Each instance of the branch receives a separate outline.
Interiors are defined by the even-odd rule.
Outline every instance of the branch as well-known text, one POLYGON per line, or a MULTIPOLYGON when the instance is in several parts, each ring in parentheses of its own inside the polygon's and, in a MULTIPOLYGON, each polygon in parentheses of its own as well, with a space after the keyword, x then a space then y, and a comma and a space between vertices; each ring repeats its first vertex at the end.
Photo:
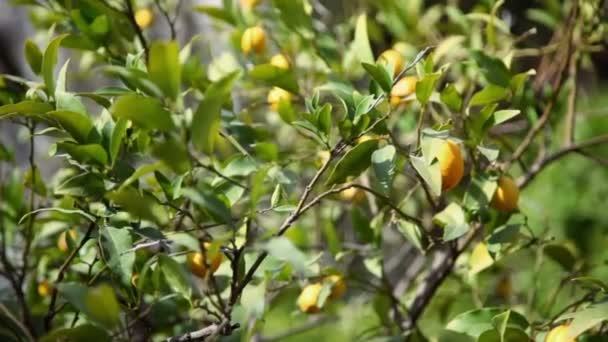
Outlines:
POLYGON ((289 337, 291 337, 308 331, 322 325, 336 322, 339 318, 336 316, 322 316, 314 318, 307 322, 299 326, 289 330, 270 337, 262 337, 261 340, 263 342, 269 342, 282 341, 289 337))
POLYGON ((131 0, 124 0, 127 12, 127 16, 131 24, 131 25, 135 32, 144 50, 144 54, 146 62, 148 61, 149 51, 147 41, 141 29, 137 23, 135 19, 135 15, 131 0))
POLYGON ((595 137, 583 142, 565 147, 550 155, 538 161, 533 165, 530 168, 528 172, 518 179, 518 186, 523 189, 527 186, 529 182, 533 180, 545 167, 572 152, 579 152, 583 149, 608 142, 608 134, 595 137))
MULTIPOLYGON (((171 40, 175 40, 176 36, 175 23, 175 19, 177 19, 177 12, 174 19, 172 19, 169 15, 168 11, 161 6, 160 1, 161 0, 154 0, 155 3, 157 7, 162 14, 165 18, 170 29, 171 39, 171 40)), ((179 7, 179 3, 178 1, 178 5, 179 7)))
POLYGON ((44 319, 45 329, 50 332, 52 323, 54 316, 59 312, 55 308, 58 293, 57 289, 57 285, 64 279, 66 271, 81 249, 91 236, 96 224, 95 222, 91 222, 84 236, 77 247, 73 249, 69 255, 60 268, 56 279, 54 284, 53 289, 50 305, 46 315, 44 319))
POLYGON ((169 338, 164 341, 169 342, 177 342, 210 339, 215 336, 222 335, 229 335, 234 330, 240 327, 239 323, 230 325, 228 320, 224 320, 219 324, 213 324, 199 330, 193 331, 182 335, 169 338))
POLYGON ((472 229, 468 236, 463 239, 454 247, 447 245, 444 250, 437 252, 427 276, 418 287, 416 293, 409 310, 409 316, 403 324, 401 328, 406 332, 411 331, 422 314, 437 290, 452 270, 458 257, 468 246, 474 239, 479 231, 483 228, 480 224, 472 229))
POLYGON ((576 111, 577 89, 578 60, 578 55, 575 53, 570 62, 569 71, 569 76, 572 81, 572 87, 568 99, 567 113, 566 114, 564 132, 564 145, 567 146, 573 143, 576 121, 576 111))

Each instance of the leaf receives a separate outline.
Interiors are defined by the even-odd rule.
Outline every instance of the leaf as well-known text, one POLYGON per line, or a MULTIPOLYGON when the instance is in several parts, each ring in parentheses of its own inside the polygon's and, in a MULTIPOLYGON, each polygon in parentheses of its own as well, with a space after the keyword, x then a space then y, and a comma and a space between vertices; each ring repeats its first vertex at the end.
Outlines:
POLYGON ((171 257, 162 253, 158 255, 158 263, 164 277, 167 283, 171 288, 174 291, 180 294, 185 298, 190 301, 192 290, 189 284, 187 274, 183 267, 176 261, 171 257))
POLYGON ((417 172, 424 181, 430 188, 431 191, 435 196, 439 196, 441 193, 441 173, 439 165, 437 162, 430 165, 429 166, 425 160, 425 158, 411 155, 410 157, 410 161, 412 165, 417 172))
POLYGON ((331 173, 326 182, 327 185, 340 184, 348 181, 348 177, 357 177, 369 167, 371 163, 371 156, 376 149, 378 144, 378 139, 371 139, 358 144, 346 153, 337 163, 331 173))
POLYGON ((79 325, 73 328, 61 328, 54 330, 40 339, 41 342, 72 341, 82 341, 109 342, 112 340, 109 334, 103 329, 95 325, 86 322, 85 324, 79 325))
POLYGON ((55 211, 59 212, 63 214, 74 215, 78 215, 82 216, 87 219, 91 222, 96 222, 96 218, 93 216, 81 210, 77 210, 67 209, 56 207, 52 207, 54 208, 41 208, 30 212, 22 216, 18 223, 21 224, 25 221, 26 218, 34 214, 41 212, 51 211, 55 211))
POLYGON ((390 190, 395 172, 395 166, 396 150, 393 145, 388 145, 373 152, 371 159, 373 170, 380 187, 384 194, 388 194, 390 190))
POLYGON ((166 96, 174 100, 176 100, 179 94, 181 78, 181 66, 179 60, 179 51, 177 43, 174 41, 169 42, 155 42, 150 45, 149 49, 148 72, 150 79, 155 83, 156 83, 166 96))
POLYGON ((385 93, 390 93, 392 88, 392 78, 383 65, 379 64, 362 63, 363 67, 378 84, 385 93))
POLYGON ((474 275, 491 266, 494 264, 494 260, 490 254, 488 248, 486 244, 480 241, 473 249, 470 256, 468 261, 469 267, 469 274, 474 275))
POLYGON ((225 22, 231 25, 235 25, 236 21, 232 14, 228 11, 222 8, 217 7, 213 6, 205 6, 199 5, 201 6, 195 6, 194 9, 199 12, 206 14, 211 17, 225 22))
POLYGON ((78 142, 84 144, 88 142, 97 142, 99 137, 91 119, 87 115, 77 112, 62 110, 48 112, 45 117, 53 121, 54 126, 58 126, 58 128, 64 129, 78 142))
POLYGON ((307 262, 306 255, 295 246, 293 244, 287 237, 276 237, 271 239, 265 244, 264 248, 270 255, 279 260, 287 262, 292 265, 297 272, 304 275, 307 271, 307 262))
POLYGON ((311 15, 307 11, 305 7, 308 2, 303 0, 273 0, 273 6, 279 10, 281 20, 288 28, 302 36, 306 40, 313 40, 314 34, 311 15))
POLYGON ((463 102, 462 97, 456 88, 453 84, 450 84, 441 92, 440 97, 441 102, 445 104, 450 110, 457 113, 461 111, 463 102))
POLYGON ((129 228, 124 228, 120 229, 112 227, 106 227, 101 229, 102 245, 105 251, 104 255, 106 259, 109 259, 107 264, 115 275, 120 279, 122 285, 126 287, 130 286, 131 278, 133 271, 133 267, 135 259, 135 253, 122 253, 131 248, 133 243, 129 228))
POLYGON ((163 226, 167 223, 169 219, 164 207, 158 203, 157 199, 146 192, 142 194, 137 190, 131 187, 113 191, 106 196, 117 205, 121 207, 126 211, 138 218, 149 220, 155 222, 161 226, 163 226))
POLYGON ((27 39, 25 43, 25 56, 29 66, 33 73, 37 75, 40 74, 42 66, 42 61, 43 57, 42 53, 38 47, 31 39, 27 39))
POLYGON ((426 75, 422 79, 417 82, 416 89, 416 96, 418 100, 423 106, 427 104, 433 92, 436 83, 442 74, 438 73, 431 73, 426 75))
POLYGON ((572 270, 578 260, 572 250, 563 244, 556 243, 552 243, 544 246, 543 250, 544 254, 555 261, 562 266, 565 270, 572 270))
MULTIPOLYGON (((446 329, 450 330, 450 331, 462 333, 472 337, 477 338, 483 333, 488 330, 494 330, 493 320, 495 316, 501 314, 504 310, 497 308, 483 308, 465 312, 458 315, 447 324, 446 329)), ((515 311, 511 311, 507 323, 508 326, 516 327, 524 331, 529 325, 525 317, 515 311)))
POLYGON ((41 102, 27 100, 18 103, 12 104, 8 104, 0 107, 0 119, 4 118, 12 114, 25 115, 39 115, 44 114, 55 109, 49 103, 41 102))
POLYGON ((39 169, 36 165, 34 167, 32 172, 32 168, 29 169, 24 173, 23 178, 24 185, 30 188, 33 188, 36 193, 41 196, 46 196, 47 191, 46 190, 46 186, 39 169))
POLYGON ((495 191, 497 186, 496 180, 488 177, 487 175, 481 174, 473 178, 469 184, 463 200, 463 203, 466 208, 472 211, 480 210, 488 207, 495 191))
POLYGON ((511 73, 505 65, 500 59, 493 57, 488 56, 481 51, 477 50, 475 51, 471 51, 471 55, 475 60, 481 69, 483 74, 488 81, 489 82, 495 85, 505 88, 509 87, 511 79, 511 73))
POLYGON ((122 141, 126 135, 126 133, 128 122, 127 118, 119 118, 116 124, 113 128, 111 137, 110 141, 109 156, 113 166, 115 163, 122 144, 122 141))
POLYGON ((397 228, 409 242, 422 252, 425 252, 429 242, 426 234, 422 228, 415 223, 399 219, 397 222, 397 228))
POLYGON ((241 71, 236 71, 231 73, 209 86, 206 91, 203 99, 193 117, 191 129, 192 138, 194 145, 204 152, 209 153, 213 152, 214 143, 219 132, 221 108, 224 103, 230 96, 234 82, 241 76, 241 71))
POLYGON ((55 188, 54 193, 56 195, 64 195, 76 197, 101 197, 105 192, 105 188, 103 176, 97 173, 89 172, 86 172, 74 175, 66 179, 55 188))
POLYGON ((469 224, 467 223, 465 213, 461 206, 455 203, 451 203, 444 209, 433 217, 433 222, 443 227, 444 229, 444 235, 443 237, 444 241, 448 241, 456 239, 468 232, 469 228, 469 224))
POLYGON ((92 320, 110 329, 115 327, 120 322, 120 307, 113 290, 111 286, 106 284, 103 284, 97 287, 88 289, 85 299, 85 314, 92 320))
POLYGON ((196 204, 217 222, 232 224, 231 212, 229 206, 213 192, 209 189, 196 190, 192 188, 187 188, 182 190, 183 195, 191 200, 196 204))
POLYGON ((270 64, 260 64, 249 70, 248 75, 252 78, 263 82, 269 86, 275 86, 292 93, 297 94, 299 91, 297 80, 292 70, 280 68, 270 64))
MULTIPOLYGON (((155 83, 150 80, 145 72, 139 69, 133 68, 127 68, 114 65, 104 67, 104 71, 111 76, 118 77, 131 89, 138 89, 150 96, 159 99, 163 97, 162 91, 155 83)), ((116 89, 111 89, 108 95, 122 95, 119 93, 117 94, 116 89)))
POLYGON ((597 278, 587 276, 584 276, 580 277, 576 277, 569 280, 579 284, 584 287, 596 290, 597 289, 598 289, 603 292, 608 293, 608 284, 597 278))
POLYGON ((480 106, 499 101, 505 98, 509 95, 509 89, 505 88, 491 84, 480 91, 474 94, 470 101, 469 106, 480 106))
POLYGON ((69 63, 69 58, 64 64, 60 70, 57 81, 56 88, 54 93, 56 109, 59 111, 66 111, 75 112, 85 116, 87 116, 87 110, 83 104, 74 94, 67 92, 67 86, 66 88, 67 78, 67 74, 69 63))
POLYGON ((157 141, 153 146, 151 154, 160 160, 173 171, 178 174, 186 173, 191 167, 190 159, 185 144, 172 137, 166 137, 166 139, 162 141, 157 141))
POLYGON ((351 212, 351 219, 353 228, 358 240, 365 244, 373 242, 375 235, 373 230, 370 225, 370 219, 362 213, 361 210, 356 207, 352 207, 351 212))
POLYGON ((256 318, 260 318, 264 315, 266 303, 265 299, 266 297, 266 286, 265 282, 261 282, 258 284, 252 284, 245 287, 242 294, 240 303, 246 312, 248 317, 256 318))
POLYGON ((504 342, 505 334, 506 331, 508 326, 508 321, 511 313, 510 309, 506 311, 497 315, 492 318, 492 322, 496 330, 499 334, 500 338, 500 342, 504 342))
POLYGON ((74 143, 68 142, 60 142, 56 144, 58 149, 64 151, 72 157, 72 158, 80 163, 86 164, 89 163, 96 163, 103 166, 107 164, 108 158, 106 152, 102 146, 98 144, 94 144, 80 145, 74 143))
POLYGON ((559 320, 572 319, 570 324, 569 333, 566 340, 574 339, 586 331, 592 328, 602 322, 608 320, 608 299, 604 298, 601 302, 594 303, 583 309, 578 311, 565 314, 559 317, 559 320))
POLYGON ((174 129, 174 124, 170 113, 164 109, 162 105, 157 99, 134 94, 127 94, 119 97, 111 107, 110 111, 115 117, 130 120, 136 125, 144 129, 157 130, 165 132, 174 129))
POLYGON ((62 40, 67 37, 67 34, 63 34, 53 39, 48 45, 45 51, 42 59, 42 63, 41 70, 45 85, 49 94, 55 94, 54 69, 57 63, 58 51, 62 40))
POLYGON ((491 125, 494 126, 502 123, 509 120, 514 117, 520 114, 520 110, 499 110, 494 113, 491 118, 492 120, 491 125))

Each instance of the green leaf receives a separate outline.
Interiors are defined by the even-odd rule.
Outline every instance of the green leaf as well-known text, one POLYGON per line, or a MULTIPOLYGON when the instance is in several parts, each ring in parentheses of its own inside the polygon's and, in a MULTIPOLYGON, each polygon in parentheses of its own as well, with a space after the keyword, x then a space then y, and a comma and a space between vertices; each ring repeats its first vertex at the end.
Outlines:
POLYGON ((499 101, 505 98, 509 95, 509 89, 501 87, 496 85, 490 84, 480 91, 474 94, 470 101, 469 106, 480 106, 499 101))
POLYGON ((38 47, 31 39, 27 39, 25 43, 25 56, 28 63, 33 73, 38 75, 41 71, 42 65, 42 60, 43 58, 42 53, 38 47))
POLYGON ((420 176, 429 187, 431 191, 435 196, 439 196, 441 193, 441 174, 440 167, 438 162, 433 163, 429 165, 426 161, 425 158, 411 155, 410 160, 411 164, 420 176))
POLYGON ((58 52, 61 42, 68 34, 63 34, 53 39, 48 45, 45 51, 42 59, 42 63, 41 70, 45 85, 49 94, 55 94, 54 68, 55 68, 57 62, 58 52))
POLYGON ((96 163, 100 165, 106 165, 108 160, 107 153, 101 145, 97 144, 93 144, 79 145, 74 143, 68 142, 60 142, 56 144, 59 151, 64 151, 68 154, 75 160, 80 163, 86 164, 92 162, 96 163))
POLYGON ((373 63, 374 59, 373 54, 369 40, 367 26, 367 18, 366 14, 361 14, 358 18, 356 23, 355 34, 354 40, 351 47, 356 53, 357 59, 362 63, 373 63))
POLYGON ((56 207, 52 207, 54 208, 41 208, 30 212, 26 214, 21 217, 18 223, 20 224, 24 222, 26 218, 34 214, 41 212, 52 211, 56 211, 63 214, 72 215, 79 215, 87 219, 91 222, 96 222, 96 218, 93 216, 81 210, 77 210, 67 209, 56 207))
POLYGON ((258 284, 252 284, 244 288, 241 298, 241 304, 243 308, 246 312, 248 317, 256 318, 260 318, 264 315, 265 311, 266 301, 266 282, 261 282, 258 284))
POLYGON ((589 288, 593 290, 599 290, 603 292, 608 293, 608 284, 607 284, 603 281, 597 278, 586 276, 581 276, 583 277, 578 277, 570 279, 570 281, 574 282, 582 286, 582 287, 589 288))
POLYGON ((280 68, 270 64, 260 64, 249 70, 248 75, 253 79, 258 80, 269 86, 275 86, 296 94, 299 92, 297 80, 292 70, 280 68))
POLYGON ((156 99, 135 94, 124 95, 118 98, 109 111, 116 117, 131 120, 134 124, 144 129, 157 130, 165 132, 174 129, 174 124, 170 113, 164 109, 161 103, 156 99))
POLYGON ((155 143, 152 149, 152 154, 177 174, 182 174, 188 171, 191 167, 189 155, 185 144, 180 142, 173 137, 166 137, 166 139, 155 143))
POLYGON ((608 320, 608 299, 604 298, 603 300, 597 303, 593 303, 581 310, 565 314, 559 317, 559 320, 572 319, 569 327, 569 333, 566 340, 574 339, 586 331, 603 322, 608 320))
POLYGON ((120 190, 116 190, 106 196, 117 205, 121 207, 126 211, 138 218, 149 220, 155 222, 161 226, 163 226, 167 223, 169 219, 164 207, 158 203, 157 199, 146 192, 142 193, 132 187, 128 187, 120 190))
POLYGON ((388 194, 390 190, 395 172, 396 148, 392 145, 388 145, 373 152, 371 159, 373 170, 379 185, 384 194, 388 194))
POLYGON ((218 20, 223 21, 231 25, 235 25, 236 21, 231 12, 221 8, 213 6, 195 6, 194 9, 199 12, 206 14, 211 17, 218 20))
POLYGON ((520 110, 499 110, 494 113, 491 118, 492 120, 491 125, 494 126, 502 123, 509 120, 514 117, 520 114, 520 110))
POLYGON ((433 92, 437 80, 441 77, 441 73, 432 73, 424 76, 424 78, 418 81, 416 87, 416 96, 418 100, 423 106, 427 104, 433 92))
POLYGON ((482 174, 473 178, 469 184, 463 200, 463 203, 466 208, 473 211, 487 208, 492 198, 497 186, 496 180, 488 177, 487 175, 482 174))
POLYGON ((473 57, 481 69, 483 74, 488 81, 489 82, 498 86, 505 88, 509 87, 511 79, 511 73, 505 65, 500 59, 488 56, 481 51, 477 50, 471 52, 471 56, 473 57))
POLYGON ((128 120, 125 118, 119 118, 116 124, 113 128, 111 138, 110 140, 109 155, 113 166, 115 163, 122 144, 122 141, 126 135, 128 120))
POLYGON ((455 203, 451 203, 444 209, 433 217, 433 222, 438 225, 442 226, 444 229, 444 241, 448 241, 456 239, 465 234, 470 228, 467 222, 465 213, 461 206, 455 203))
POLYGON ((422 252, 425 252, 429 242, 426 234, 422 228, 415 223, 399 219, 397 223, 397 228, 409 242, 422 252))
POLYGON ((458 113, 461 111, 462 107, 463 100, 461 95, 453 84, 450 84, 441 92, 440 97, 441 102, 445 104, 448 108, 454 112, 458 113))
POLYGON ((572 270, 577 263, 577 259, 575 253, 569 247, 564 244, 554 243, 545 246, 543 249, 544 254, 555 261, 562 266, 565 270, 572 270))
POLYGON ((271 239, 265 244, 264 248, 270 255, 279 260, 287 262, 292 265, 297 272, 301 274, 306 274, 307 270, 307 259, 305 254, 301 251, 286 237, 277 237, 271 239))
POLYGON ((86 323, 85 324, 79 325, 73 328, 61 328, 54 330, 40 339, 41 342, 48 342, 65 341, 70 342, 81 341, 110 342, 112 339, 106 330, 92 324, 86 323))
POLYGON ((47 191, 46 190, 45 182, 42 176, 38 167, 34 166, 32 173, 32 168, 29 169, 24 173, 23 178, 24 184, 26 187, 33 188, 36 193, 41 196, 46 196, 47 191))
POLYGON ((69 63, 69 58, 64 64, 60 70, 58 77, 54 95, 56 104, 56 109, 59 111, 69 111, 78 113, 82 115, 87 116, 87 110, 83 104, 74 94, 67 92, 67 74, 69 63))
MULTIPOLYGON (((114 65, 104 67, 104 71, 111 76, 119 77, 130 89, 138 89, 150 96, 159 99, 163 97, 162 91, 155 83, 151 81, 146 73, 140 69, 132 68, 127 68, 114 65)), ((118 95, 115 89, 107 95, 118 95)))
POLYGON ((92 120, 87 115, 77 112, 62 110, 53 111, 49 112, 44 116, 53 122, 53 126, 64 129, 79 143, 98 142, 99 136, 95 129, 92 120))
POLYGON ((392 88, 392 77, 387 71, 384 65, 378 64, 362 63, 363 67, 378 84, 385 93, 390 93, 392 88))
POLYGON ((338 184, 347 182, 349 177, 357 177, 369 167, 371 163, 371 156, 376 149, 378 144, 378 139, 370 139, 372 140, 367 140, 357 145, 350 150, 338 161, 327 180, 326 184, 329 185, 338 184))
POLYGON ((167 283, 171 288, 174 291, 180 294, 189 301, 192 293, 192 289, 189 284, 187 274, 183 267, 176 261, 171 257, 162 253, 158 255, 158 264, 161 269, 165 279, 167 283))
POLYGON ((174 100, 178 97, 180 89, 181 75, 181 66, 179 62, 179 51, 177 43, 174 41, 169 42, 156 42, 150 45, 149 52, 148 69, 148 73, 151 80, 156 83, 166 96, 174 100))
POLYGON ((500 338, 500 342, 504 342, 505 334, 506 331, 508 326, 508 321, 511 313, 510 309, 506 311, 497 315, 492 318, 492 322, 496 330, 499 334, 500 338))
POLYGON ((370 219, 365 215, 358 208, 353 206, 351 210, 351 219, 353 228, 356 234, 358 240, 365 244, 373 242, 375 237, 374 231, 370 225, 370 219))
POLYGON ((85 314, 92 320, 110 329, 115 327, 120 322, 120 307, 113 290, 111 286, 106 284, 103 284, 97 287, 88 289, 85 299, 85 314))
POLYGON ((97 197, 102 196, 105 192, 105 187, 103 177, 101 174, 90 172, 86 172, 72 176, 66 179, 55 188, 54 193, 56 195, 65 195, 75 197, 87 197, 92 196, 97 197))
POLYGON ((191 129, 192 138, 194 145, 204 152, 210 153, 213 151, 214 143, 219 132, 220 124, 220 116, 222 106, 230 96, 234 82, 241 76, 241 71, 236 71, 231 73, 209 86, 205 93, 204 97, 193 117, 191 129))
POLYGON ((107 264, 113 272, 122 283, 126 287, 130 286, 131 277, 133 272, 133 267, 135 259, 135 253, 129 252, 124 254, 124 252, 132 247, 133 241, 130 233, 130 229, 126 228, 119 229, 112 227, 106 227, 101 229, 102 243, 104 250, 104 256, 108 260, 107 264))
MULTIPOLYGON (((458 315, 447 324, 446 329, 450 330, 450 331, 462 333, 472 337, 477 338, 483 333, 488 330, 494 330, 493 318, 504 311, 498 308, 482 308, 468 311, 458 315)), ((508 326, 516 327, 520 329, 525 330, 529 325, 525 317, 515 311, 511 311, 507 323, 508 326)))
POLYGON ((32 101, 28 100, 13 104, 8 104, 0 107, 0 119, 16 114, 19 115, 39 115, 44 114, 55 109, 49 103, 32 101))
POLYGON ((470 256, 468 261, 469 269, 469 275, 474 275, 488 268, 494 264, 494 260, 489 252, 488 247, 484 242, 479 242, 473 249, 470 256))
POLYGON ((183 195, 191 200, 196 204, 217 222, 226 223, 230 224, 232 222, 232 218, 230 209, 226 202, 218 197, 211 189, 203 189, 199 191, 191 188, 187 188, 182 190, 183 195))
POLYGON ((314 35, 311 16, 307 11, 305 7, 308 2, 304 0, 273 0, 274 7, 279 10, 281 21, 289 28, 303 37, 304 39, 309 40, 313 39, 314 35))

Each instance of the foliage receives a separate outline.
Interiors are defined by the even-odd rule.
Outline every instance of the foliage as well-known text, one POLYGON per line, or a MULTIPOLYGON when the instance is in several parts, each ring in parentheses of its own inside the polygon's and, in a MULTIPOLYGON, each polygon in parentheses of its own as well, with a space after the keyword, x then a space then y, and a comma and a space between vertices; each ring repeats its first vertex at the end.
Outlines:
POLYGON ((204 44, 198 35, 180 43, 176 38, 181 1, 145 1, 89 0, 76 2, 16 0, 29 8, 42 37, 26 41, 24 51, 34 79, 3 74, 0 92, 0 123, 22 128, 30 149, 25 169, 18 168, 12 146, 0 143, 0 240, 0 273, 15 295, 0 297, 0 336, 7 340, 96 340, 281 339, 316 338, 328 340, 497 341, 543 340, 552 327, 566 324, 571 337, 591 339, 607 334, 608 298, 600 244, 579 234, 588 221, 606 222, 605 215, 593 215, 606 193, 606 155, 607 130, 596 130, 595 117, 578 113, 579 70, 593 70, 590 54, 606 45, 604 8, 599 0, 550 1, 526 12, 524 31, 510 24, 506 1, 479 1, 472 9, 421 1, 362 1, 356 12, 338 13, 315 0, 223 1, 221 6, 196 6, 197 14, 214 20, 227 50, 203 63, 204 44), (36 153, 44 136, 53 140, 48 153, 62 164, 50 177, 36 153), (102 71, 105 80, 86 93, 72 85, 79 75, 102 71), (582 199, 584 179, 590 180, 589 192, 598 191, 580 215, 567 209, 582 199), (395 73, 397 62, 376 58, 390 47, 408 62, 395 73), (168 40, 154 39, 151 15, 168 27, 168 40), (533 27, 540 24, 552 37, 547 46, 533 38, 533 27), (505 192, 499 179, 512 179, 504 204, 496 206, 495 194, 505 192), (538 206, 564 208, 539 221, 538 206), (559 189, 544 178, 545 170, 559 180, 559 189), (573 153, 583 160, 580 164, 560 159, 573 153), (398 92, 393 88, 404 79, 414 82, 398 92), (307 287, 306 295, 297 313, 298 294, 307 287), (291 330, 285 316, 302 323, 291 330), (63 51, 70 51, 71 60, 60 62, 63 51), (338 320, 343 328, 323 327, 338 320), (555 231, 566 225, 566 238, 555 231))

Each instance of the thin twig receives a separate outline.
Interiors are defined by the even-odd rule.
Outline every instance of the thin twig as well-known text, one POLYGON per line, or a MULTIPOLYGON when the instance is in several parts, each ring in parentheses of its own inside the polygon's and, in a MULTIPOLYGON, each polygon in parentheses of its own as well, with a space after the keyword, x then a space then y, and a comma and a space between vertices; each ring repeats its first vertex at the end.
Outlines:
POLYGON ((131 25, 135 32, 144 50, 144 56, 147 63, 149 56, 149 50, 147 41, 141 29, 137 23, 135 19, 135 14, 131 0, 124 0, 125 5, 127 13, 126 13, 131 25))

